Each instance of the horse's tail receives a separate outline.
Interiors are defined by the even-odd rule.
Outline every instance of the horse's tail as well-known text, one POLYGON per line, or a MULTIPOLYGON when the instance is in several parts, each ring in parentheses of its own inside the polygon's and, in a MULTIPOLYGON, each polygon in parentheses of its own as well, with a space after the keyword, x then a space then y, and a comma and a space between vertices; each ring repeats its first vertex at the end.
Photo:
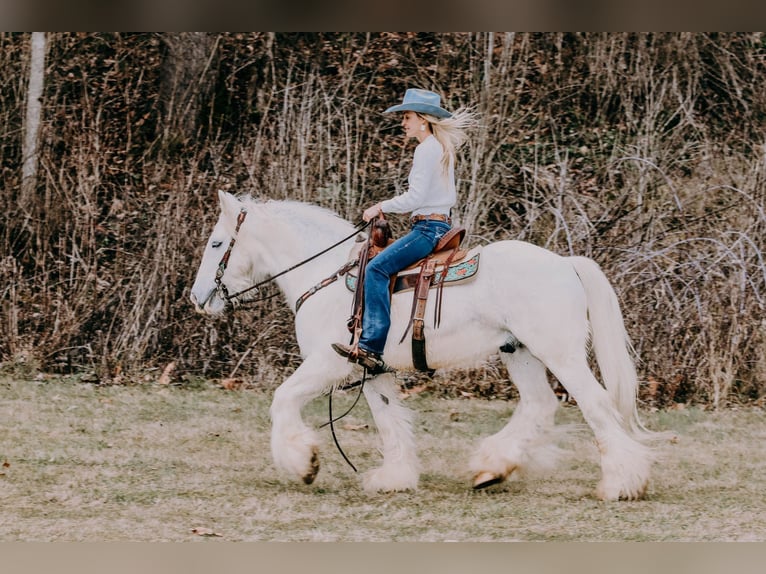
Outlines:
POLYGON ((620 413, 627 428, 637 434, 650 434, 643 426, 638 418, 637 405, 638 379, 633 359, 634 352, 625 328, 622 314, 617 296, 609 281, 597 263, 588 257, 574 256, 568 258, 572 263, 585 289, 591 332, 592 344, 605 387, 620 413))

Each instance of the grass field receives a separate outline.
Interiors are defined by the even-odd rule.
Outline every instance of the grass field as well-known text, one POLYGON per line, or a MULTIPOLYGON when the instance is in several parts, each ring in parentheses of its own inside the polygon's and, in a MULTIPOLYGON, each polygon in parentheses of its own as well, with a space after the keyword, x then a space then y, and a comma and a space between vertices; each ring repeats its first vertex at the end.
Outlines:
MULTIPOLYGON (((553 475, 509 483, 474 493, 463 468, 477 439, 500 428, 513 410, 514 402, 442 399, 423 392, 405 401, 417 413, 416 426, 424 472, 418 492, 370 495, 361 490, 359 478, 336 451, 328 428, 323 429, 322 468, 314 485, 297 484, 276 473, 270 459, 268 410, 271 394, 252 390, 225 390, 210 382, 183 387, 148 384, 140 386, 100 386, 63 379, 24 381, 0 379, 0 541, 488 541, 766 541, 766 418, 761 407, 745 407, 714 412, 695 408, 642 413, 650 428, 673 431, 678 435, 656 467, 647 499, 637 502, 603 503, 592 495, 600 473, 591 433, 585 430, 566 442, 571 455, 553 475)), ((337 427, 339 442, 360 473, 380 463, 377 439, 367 408, 360 403, 337 427)), ((318 427, 327 417, 326 397, 306 406, 306 419, 318 427)), ((558 409, 561 423, 582 423, 579 409, 570 405, 558 409)), ((354 399, 353 393, 335 399, 336 414, 354 399)))

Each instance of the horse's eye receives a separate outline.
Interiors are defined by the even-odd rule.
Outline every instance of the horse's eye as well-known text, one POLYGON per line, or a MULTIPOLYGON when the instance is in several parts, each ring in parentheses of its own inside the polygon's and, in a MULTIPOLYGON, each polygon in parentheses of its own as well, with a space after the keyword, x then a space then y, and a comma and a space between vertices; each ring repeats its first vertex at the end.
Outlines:
POLYGON ((215 249, 219 248, 222 244, 222 241, 214 241, 211 243, 211 247, 215 249))

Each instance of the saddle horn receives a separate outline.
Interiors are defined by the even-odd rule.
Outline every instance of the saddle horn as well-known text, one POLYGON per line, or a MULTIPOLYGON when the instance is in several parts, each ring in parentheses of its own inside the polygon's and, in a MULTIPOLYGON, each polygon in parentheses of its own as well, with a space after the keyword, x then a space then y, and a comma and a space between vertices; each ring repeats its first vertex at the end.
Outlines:
POLYGON ((381 250, 387 246, 392 239, 392 234, 388 220, 386 220, 384 216, 382 213, 373 221, 371 235, 372 245, 379 250, 381 250))

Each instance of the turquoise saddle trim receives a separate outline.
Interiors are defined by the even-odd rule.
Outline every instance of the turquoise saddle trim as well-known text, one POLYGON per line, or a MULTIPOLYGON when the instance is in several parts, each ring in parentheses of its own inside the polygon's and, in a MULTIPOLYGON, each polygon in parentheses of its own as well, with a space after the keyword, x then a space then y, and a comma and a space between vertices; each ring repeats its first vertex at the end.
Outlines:
MULTIPOLYGON (((480 253, 476 253, 468 259, 451 265, 447 268, 444 280, 445 284, 456 282, 463 281, 472 277, 478 272, 480 253)), ((417 277, 420 269, 416 269, 411 272, 404 274, 399 274, 395 283, 394 289, 394 293, 413 289, 415 285, 403 279, 409 276, 417 277)), ((348 290, 355 291, 357 282, 357 277, 349 272, 345 276, 345 284, 348 290)), ((442 280, 444 269, 443 268, 436 270, 432 283, 432 287, 437 286, 442 280)))

